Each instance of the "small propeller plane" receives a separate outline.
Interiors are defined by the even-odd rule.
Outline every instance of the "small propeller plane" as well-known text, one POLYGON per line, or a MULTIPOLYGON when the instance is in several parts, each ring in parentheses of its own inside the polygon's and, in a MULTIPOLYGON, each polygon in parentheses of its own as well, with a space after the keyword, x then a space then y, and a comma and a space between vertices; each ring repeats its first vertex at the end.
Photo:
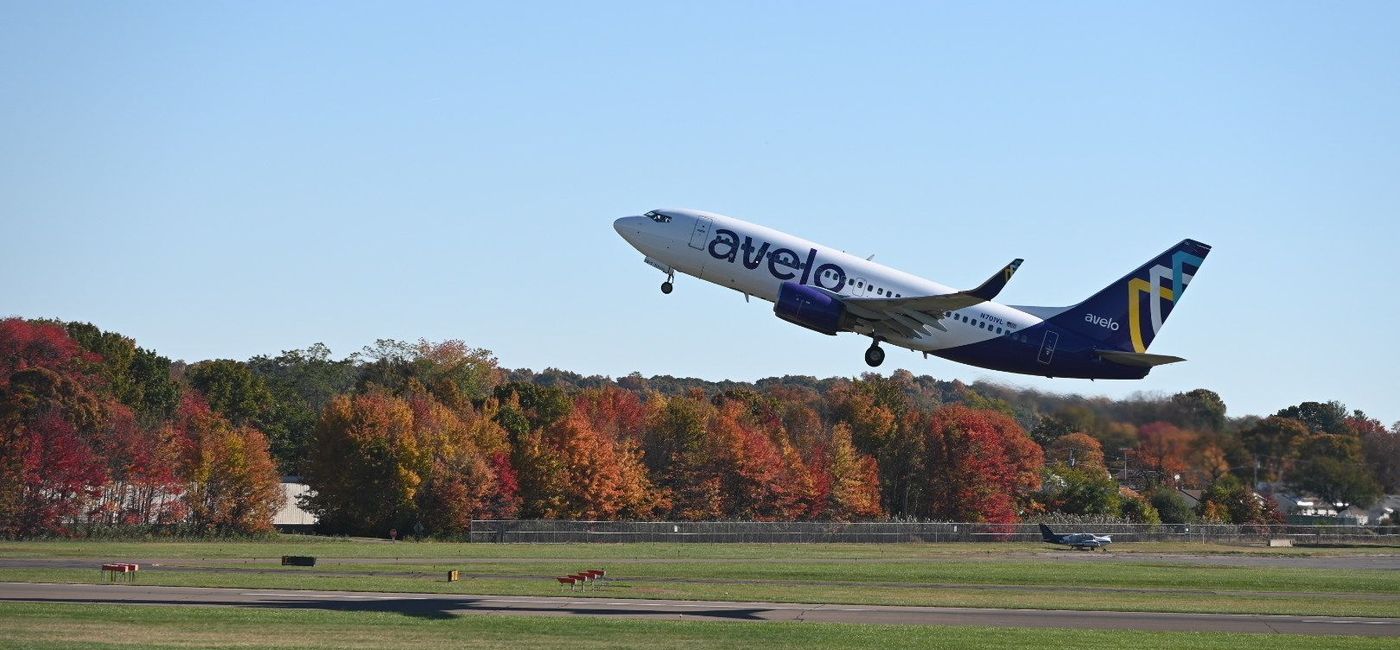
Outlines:
POLYGON ((1101 549, 1106 551, 1106 546, 1112 543, 1111 535, 1098 535, 1091 533, 1056 534, 1046 525, 1042 523, 1038 525, 1042 535, 1042 540, 1046 543, 1070 546, 1077 550, 1088 550, 1101 549))

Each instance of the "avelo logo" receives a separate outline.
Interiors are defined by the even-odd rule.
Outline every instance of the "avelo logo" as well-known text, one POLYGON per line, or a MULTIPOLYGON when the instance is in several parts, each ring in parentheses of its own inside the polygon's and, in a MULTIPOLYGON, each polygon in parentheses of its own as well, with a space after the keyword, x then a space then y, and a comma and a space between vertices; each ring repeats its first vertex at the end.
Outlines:
POLYGON ((1110 330, 1111 331, 1118 331, 1120 326, 1117 322, 1110 318, 1107 318, 1090 313, 1085 315, 1085 321, 1110 330))

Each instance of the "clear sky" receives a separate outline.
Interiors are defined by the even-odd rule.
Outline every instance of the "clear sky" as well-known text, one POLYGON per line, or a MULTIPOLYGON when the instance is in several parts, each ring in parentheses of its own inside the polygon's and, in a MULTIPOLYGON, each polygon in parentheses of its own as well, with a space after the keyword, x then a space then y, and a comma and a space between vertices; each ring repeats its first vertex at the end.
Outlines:
POLYGON ((687 277, 663 297, 658 273, 612 231, 612 219, 658 207, 693 207, 744 218, 851 251, 952 286, 972 287, 1016 256, 1027 260, 1001 298, 1013 304, 1074 304, 1185 236, 1211 243, 1215 249, 1151 350, 1190 359, 1129 383, 1037 379, 980 370, 892 348, 882 369, 1111 396, 1207 387, 1222 393, 1232 415, 1269 413, 1300 401, 1339 399, 1388 423, 1400 419, 1394 257, 1400 236, 1400 7, 1398 3, 815 3, 118 3, 18 2, 0 1, 0 314, 91 321, 176 359, 245 358, 323 342, 345 355, 378 338, 457 338, 494 351, 504 366, 745 379, 781 374, 856 375, 867 341, 849 334, 833 339, 778 321, 767 305, 687 277))

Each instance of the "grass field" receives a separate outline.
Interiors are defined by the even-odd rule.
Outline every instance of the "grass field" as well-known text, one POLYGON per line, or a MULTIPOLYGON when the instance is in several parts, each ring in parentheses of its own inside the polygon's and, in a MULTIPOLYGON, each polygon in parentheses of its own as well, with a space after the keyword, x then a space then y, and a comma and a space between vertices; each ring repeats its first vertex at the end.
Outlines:
POLYGON ((1162 648, 1246 649, 1394 648, 1394 639, 1178 632, 1103 631, 805 623, 675 622, 632 621, 598 618, 564 618, 473 615, 432 621, 390 613, 260 609, 29 604, 0 603, 0 648, 186 648, 193 647, 234 648, 421 648, 444 647, 483 648, 512 647, 545 648, 644 648, 763 647, 767 649, 880 648, 961 648, 1132 647, 1138 650, 1162 648))
MULTIPOLYGON (((92 557, 103 555, 126 557, 197 558, 272 558, 294 554, 333 558, 492 558, 663 559, 683 558, 751 559, 829 559, 936 558, 949 556, 998 558, 1018 553, 1038 553, 1051 548, 1039 543, 819 544, 697 544, 673 543, 593 544, 474 544, 430 541, 390 543, 379 540, 283 535, 269 541, 197 541, 193 542, 60 540, 52 541, 0 541, 0 557, 92 557)), ((1400 556, 1400 548, 1389 546, 1365 546, 1345 548, 1287 548, 1170 542, 1142 542, 1112 546, 1114 555, 1177 553, 1184 554, 1277 557, 1307 557, 1387 554, 1400 556)))
POLYGON ((615 579, 606 590, 590 593, 611 598, 709 599, 866 604, 1372 616, 1396 616, 1400 611, 1400 571, 1290 566, 1308 559, 1396 553, 1397 549, 1278 549, 1180 544, 1124 544, 1112 554, 1054 553, 1037 544, 512 544, 390 543, 289 536, 270 542, 52 542, 0 543, 0 559, 32 558, 62 565, 0 567, 0 581, 96 582, 102 579, 95 566, 103 561, 124 560, 151 562, 138 578, 145 585, 457 593, 511 595, 557 595, 560 589, 551 576, 597 567, 607 568, 615 579), (315 568, 280 567, 275 558, 283 554, 316 555, 322 562, 315 568), (1267 560, 1271 566, 1240 566, 1206 563, 1200 556, 1244 561, 1267 560), (450 584, 443 578, 450 569, 462 570, 464 581, 450 584))

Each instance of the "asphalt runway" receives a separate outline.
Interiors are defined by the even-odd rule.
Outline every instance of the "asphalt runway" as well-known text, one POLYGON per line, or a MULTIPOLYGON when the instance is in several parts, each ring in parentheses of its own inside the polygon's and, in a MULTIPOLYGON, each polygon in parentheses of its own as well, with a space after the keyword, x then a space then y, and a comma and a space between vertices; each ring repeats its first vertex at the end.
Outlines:
POLYGON ((637 619, 680 620, 777 621, 1008 627, 1345 635, 1400 637, 1400 618, 1198 614, 1053 610, 868 606, 858 605, 611 599, 605 595, 586 597, 534 597, 355 592, 194 588, 112 584, 0 583, 0 601, 23 602, 252 607, 390 612, 426 618, 442 618, 475 613, 566 616, 606 616, 637 619))

